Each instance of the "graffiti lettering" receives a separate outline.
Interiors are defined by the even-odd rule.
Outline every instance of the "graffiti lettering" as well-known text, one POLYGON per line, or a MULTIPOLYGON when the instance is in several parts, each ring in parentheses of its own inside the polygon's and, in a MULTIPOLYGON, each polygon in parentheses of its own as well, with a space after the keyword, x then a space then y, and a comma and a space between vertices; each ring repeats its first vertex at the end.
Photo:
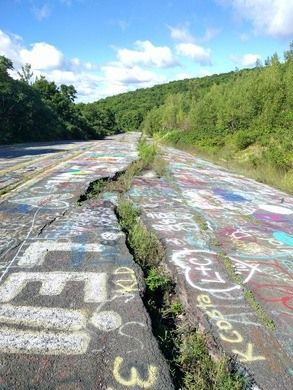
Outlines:
POLYGON ((157 367, 150 365, 148 368, 148 376, 147 380, 142 380, 140 376, 135 367, 131 367, 130 371, 130 375, 128 379, 125 379, 125 378, 121 376, 121 370, 123 362, 123 358, 117 356, 114 362, 113 374, 116 381, 120 384, 126 386, 133 387, 137 386, 144 389, 148 389, 152 387, 156 382, 157 378, 157 367))

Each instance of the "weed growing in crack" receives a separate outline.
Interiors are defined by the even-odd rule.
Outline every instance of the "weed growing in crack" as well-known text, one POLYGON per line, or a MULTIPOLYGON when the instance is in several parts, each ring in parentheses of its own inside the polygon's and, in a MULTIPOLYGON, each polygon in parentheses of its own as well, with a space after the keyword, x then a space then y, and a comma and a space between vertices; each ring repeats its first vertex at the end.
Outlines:
POLYGON ((193 390, 204 390, 208 389, 213 390, 240 390, 244 388, 244 380, 234 371, 231 372, 233 362, 224 357, 217 361, 212 359, 208 351, 204 335, 194 331, 182 333, 177 340, 179 351, 177 358, 177 362, 184 373, 183 380, 183 388, 193 390))
POLYGON ((128 244, 132 251, 137 262, 144 268, 159 264, 164 256, 164 248, 154 233, 150 232, 139 220, 139 212, 137 208, 133 206, 132 202, 122 199, 119 203, 116 210, 117 212, 121 227, 128 234, 128 244))
POLYGON ((145 169, 150 167, 154 160, 157 154, 158 150, 158 149, 155 143, 153 141, 152 143, 148 142, 146 138, 141 138, 141 139, 138 144, 138 150, 140 158, 144 161, 145 169))

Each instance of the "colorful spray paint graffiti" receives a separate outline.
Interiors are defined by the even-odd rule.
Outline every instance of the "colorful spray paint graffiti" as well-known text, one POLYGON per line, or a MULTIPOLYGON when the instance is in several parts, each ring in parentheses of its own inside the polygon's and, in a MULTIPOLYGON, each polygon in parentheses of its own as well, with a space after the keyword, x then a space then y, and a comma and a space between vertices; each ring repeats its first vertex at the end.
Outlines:
POLYGON ((13 194, 6 200, 0 203, 0 254, 1 258, 0 267, 0 280, 3 273, 5 275, 7 267, 10 268, 14 258, 27 240, 38 234, 46 224, 51 223, 66 212, 86 190, 91 181, 104 177, 113 177, 116 172, 123 171, 132 162, 138 158, 136 147, 139 134, 133 133, 124 137, 124 142, 120 142, 121 136, 103 141, 81 144, 81 154, 71 160, 60 164, 44 178, 26 186, 23 190, 13 194), (116 154, 119 149, 119 155, 116 154))
MULTIPOLYGON (((260 193, 262 186, 252 181, 246 181, 221 170, 211 164, 196 160, 190 155, 169 148, 164 157, 169 164, 170 174, 168 181, 164 179, 141 177, 135 180, 128 196, 141 208, 143 221, 153 229, 165 244, 167 251, 167 264, 178 283, 178 291, 181 292, 194 321, 200 321, 205 330, 210 329, 225 351, 235 354, 240 362, 252 373, 261 388, 290 389, 292 384, 289 372, 291 366, 289 342, 284 337, 291 335, 292 340, 292 321, 287 322, 286 327, 277 323, 277 330, 274 335, 263 325, 252 307, 247 303, 241 286, 231 280, 219 253, 219 249, 228 253, 236 273, 240 275, 243 283, 255 292, 257 299, 261 298, 260 291, 265 291, 265 286, 256 284, 265 276, 269 279, 270 264, 275 261, 280 266, 283 261, 287 262, 292 254, 287 244, 277 242, 272 231, 290 229, 292 225, 287 224, 290 208, 285 205, 278 209, 266 206, 273 203, 273 195, 268 187, 264 187, 264 192, 260 193), (254 213, 256 209, 281 214, 286 217, 282 219, 282 227, 271 226, 272 220, 264 226, 255 221, 254 213), (197 217, 206 221, 205 230, 201 227, 197 217), (259 191, 256 200, 253 191, 259 191)), ((281 291, 275 288, 280 281, 275 280, 272 291, 261 301, 269 303, 269 313, 274 317, 285 311, 288 317, 289 290, 282 291, 282 308, 278 305, 278 313, 271 312, 281 301, 281 291), (274 296, 268 301, 268 295, 274 296)), ((292 283, 289 272, 280 284, 292 283)), ((279 272, 283 278, 284 266, 279 272)))
POLYGON ((71 388, 86 389, 91 388, 122 389, 131 388, 140 389, 173 389, 166 367, 150 330, 148 321, 139 292, 140 288, 137 277, 140 271, 134 263, 125 245, 125 237, 120 230, 111 202, 95 201, 82 208, 73 210, 55 224, 46 227, 40 236, 27 241, 17 255, 13 266, 5 276, 0 286, 0 384, 6 387, 22 389, 35 386, 50 388, 71 388))

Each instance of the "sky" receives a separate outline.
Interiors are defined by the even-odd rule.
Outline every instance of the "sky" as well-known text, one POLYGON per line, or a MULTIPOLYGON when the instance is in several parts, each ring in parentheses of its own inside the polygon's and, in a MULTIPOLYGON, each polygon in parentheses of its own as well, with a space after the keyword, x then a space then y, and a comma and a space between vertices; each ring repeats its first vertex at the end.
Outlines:
POLYGON ((78 101, 89 102, 108 96, 175 80, 210 75, 254 66, 258 59, 262 61, 276 52, 282 57, 293 38, 293 0, 0 0, 0 55, 4 55, 13 61, 14 69, 11 74, 15 79, 21 67, 27 63, 31 64, 35 77, 42 75, 58 84, 73 84, 78 92, 78 101))

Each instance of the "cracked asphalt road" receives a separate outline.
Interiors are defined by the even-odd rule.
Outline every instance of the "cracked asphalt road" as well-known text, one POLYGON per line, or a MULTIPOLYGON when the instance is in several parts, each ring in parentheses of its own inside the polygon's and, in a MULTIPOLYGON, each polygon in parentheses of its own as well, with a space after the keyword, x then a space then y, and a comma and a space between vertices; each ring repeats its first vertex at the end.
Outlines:
MULTIPOLYGON (((105 177, 113 177, 116 172, 122 171, 137 158, 136 145, 139 135, 132 133, 97 142, 81 143, 81 154, 75 157, 76 145, 64 154, 74 153, 73 157, 61 162, 64 151, 54 153, 60 157, 44 157, 44 161, 52 168, 51 158, 56 165, 42 176, 29 181, 22 187, 6 196, 0 205, 0 267, 0 389, 20 389, 26 390, 39 389, 74 390, 99 389, 112 390, 129 389, 173 389, 168 369, 151 331, 150 321, 141 299, 144 287, 143 279, 140 270, 135 264, 125 245, 125 238, 119 227, 111 201, 91 200, 79 207, 76 202, 92 181, 105 177)), ((26 160, 27 168, 36 161, 26 160)), ((13 167, 11 162, 2 168, 13 167)), ((14 161, 17 166, 21 161, 14 161)))
MULTIPOLYGON (((134 389, 173 389, 168 369, 152 335, 150 321, 141 299, 144 287, 142 275, 125 246, 125 238, 117 222, 112 203, 107 200, 91 200, 78 207, 77 201, 93 180, 114 176, 138 158, 136 148, 139 135, 132 133, 101 141, 31 147, 23 146, 0 149, 0 191, 9 183, 18 188, 1 197, 0 211, 0 389, 45 389, 68 390, 103 389, 107 390, 134 389)), ((191 322, 206 332, 211 345, 236 357, 240 365, 256 384, 254 389, 292 389, 292 252, 293 200, 289 195, 233 173, 183 152, 170 148, 164 148, 164 158, 168 165, 168 176, 161 179, 147 175, 135 178, 128 196, 141 207, 143 220, 162 240, 166 248, 166 263, 176 282, 178 290, 191 322), (245 288, 249 289, 268 317, 274 321, 275 329, 269 329, 259 310, 253 308, 245 295, 245 288), (235 276, 241 277, 242 285, 232 278, 224 257, 229 257, 235 276)))

